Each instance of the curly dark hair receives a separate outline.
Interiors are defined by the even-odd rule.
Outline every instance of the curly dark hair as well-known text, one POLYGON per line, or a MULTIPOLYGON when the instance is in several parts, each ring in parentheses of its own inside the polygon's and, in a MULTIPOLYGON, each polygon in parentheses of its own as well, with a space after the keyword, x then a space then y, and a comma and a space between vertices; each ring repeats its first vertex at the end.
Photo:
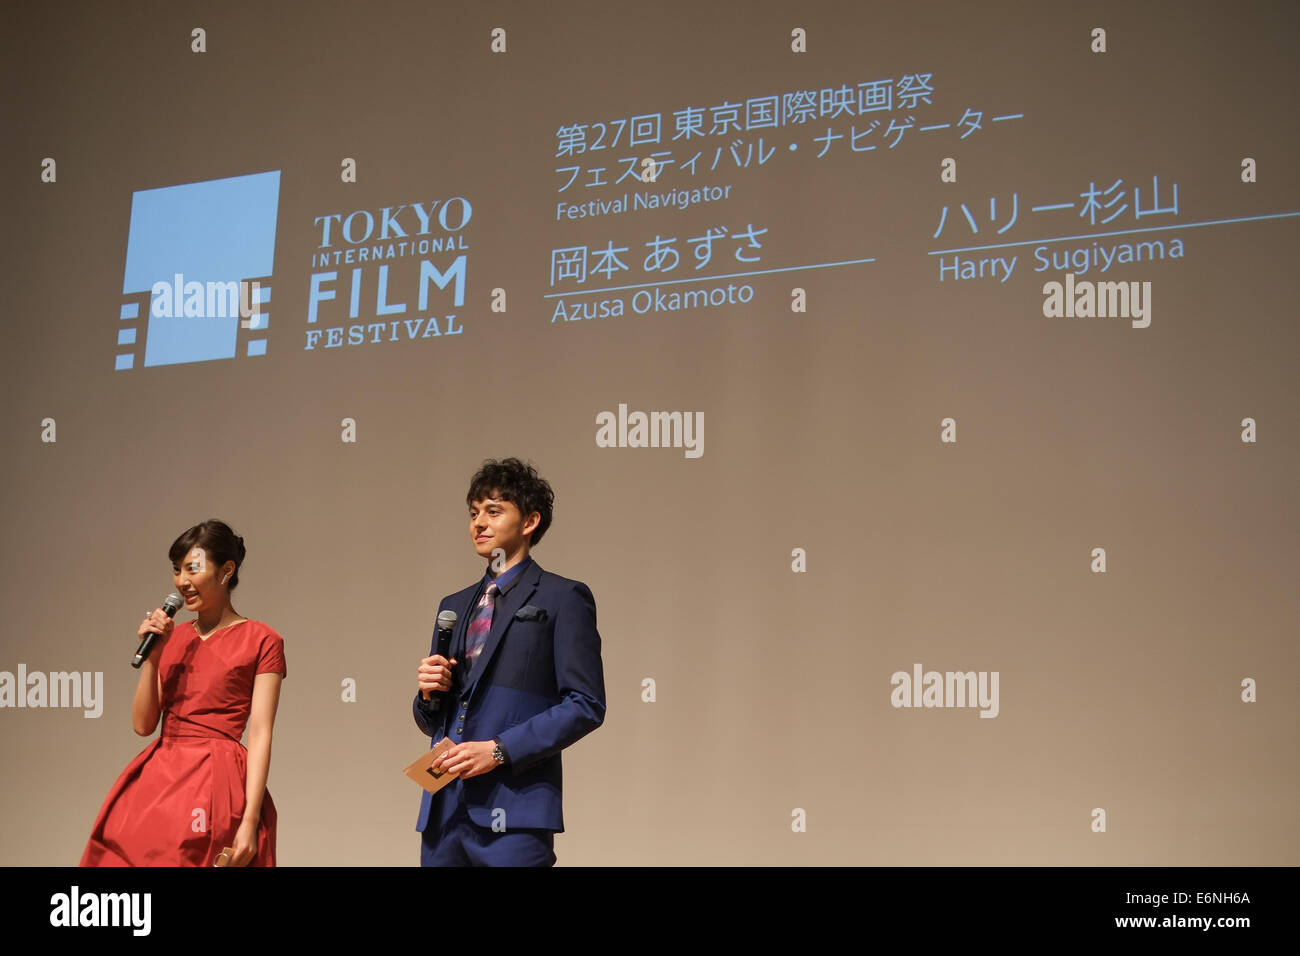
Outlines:
POLYGON ((467 507, 480 500, 495 497, 514 503, 524 519, 534 512, 540 513, 540 521, 529 541, 529 547, 537 545, 551 524, 553 513, 554 493, 549 483, 542 478, 531 464, 512 457, 501 460, 486 460, 471 480, 466 500, 467 507))
POLYGON ((169 558, 175 566, 191 549, 201 547, 218 568, 228 561, 233 561, 237 567, 228 584, 230 592, 236 588, 239 578, 238 570, 244 560, 246 552, 243 538, 235 534, 227 524, 219 520, 209 519, 194 526, 182 533, 172 544, 169 551, 169 558))

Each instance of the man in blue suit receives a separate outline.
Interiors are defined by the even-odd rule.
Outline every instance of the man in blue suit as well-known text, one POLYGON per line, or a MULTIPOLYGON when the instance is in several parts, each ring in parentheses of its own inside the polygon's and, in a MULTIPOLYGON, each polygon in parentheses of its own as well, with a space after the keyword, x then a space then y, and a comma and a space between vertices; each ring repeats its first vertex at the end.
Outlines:
POLYGON ((490 562, 483 580, 443 599, 439 608, 457 613, 449 660, 436 653, 436 645, 418 667, 418 690, 413 705, 415 723, 435 744, 446 736, 454 744, 430 769, 455 773, 460 777, 434 795, 424 793, 417 826, 422 835, 421 865, 554 865, 553 834, 563 831, 561 751, 603 723, 606 706, 602 663, 593 594, 585 584, 544 571, 528 554, 551 524, 554 495, 549 485, 530 465, 512 458, 486 462, 473 478, 466 498, 475 552, 490 562))

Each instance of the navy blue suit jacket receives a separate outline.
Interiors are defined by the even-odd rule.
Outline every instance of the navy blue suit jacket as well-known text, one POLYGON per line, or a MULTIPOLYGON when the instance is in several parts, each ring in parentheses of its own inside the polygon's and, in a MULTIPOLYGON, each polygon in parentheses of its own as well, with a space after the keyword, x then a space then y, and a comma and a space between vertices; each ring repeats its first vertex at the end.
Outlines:
POLYGON ((561 751, 603 723, 606 705, 600 645, 593 594, 585 584, 544 571, 534 560, 497 602, 492 626, 473 675, 462 672, 465 637, 481 582, 443 599, 438 610, 452 610, 458 615, 450 655, 458 661, 440 717, 427 715, 418 690, 413 705, 416 725, 436 743, 446 736, 457 742, 499 738, 509 762, 482 775, 455 781, 435 794, 424 793, 416 830, 443 825, 463 802, 474 824, 563 831, 561 751))

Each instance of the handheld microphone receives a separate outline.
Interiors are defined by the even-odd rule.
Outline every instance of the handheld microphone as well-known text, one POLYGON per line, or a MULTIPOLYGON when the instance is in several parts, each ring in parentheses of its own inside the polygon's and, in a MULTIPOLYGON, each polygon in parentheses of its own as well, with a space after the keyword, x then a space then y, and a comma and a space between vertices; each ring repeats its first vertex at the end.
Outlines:
MULTIPOLYGON (((154 644, 160 635, 149 631, 142 640, 136 653, 131 662, 133 668, 139 669, 152 650, 154 644)), ((172 593, 165 600, 162 609, 168 618, 174 618, 175 613, 185 604, 183 600, 177 593, 172 593)))
MULTIPOLYGON (((449 659, 450 650, 453 634, 457 621, 457 616, 454 611, 444 610, 437 616, 435 654, 449 659)), ((447 692, 435 691, 430 694, 428 710, 432 712, 439 712, 444 698, 447 692)))

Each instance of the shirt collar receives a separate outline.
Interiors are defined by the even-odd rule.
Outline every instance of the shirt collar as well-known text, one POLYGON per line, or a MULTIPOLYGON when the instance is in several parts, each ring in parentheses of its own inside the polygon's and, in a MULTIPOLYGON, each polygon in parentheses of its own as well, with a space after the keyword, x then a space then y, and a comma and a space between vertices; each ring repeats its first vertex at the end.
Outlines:
POLYGON ((512 567, 493 576, 490 564, 484 576, 484 587, 487 583, 495 582, 499 591, 504 593, 517 581, 520 575, 532 562, 531 556, 526 558, 512 567))

